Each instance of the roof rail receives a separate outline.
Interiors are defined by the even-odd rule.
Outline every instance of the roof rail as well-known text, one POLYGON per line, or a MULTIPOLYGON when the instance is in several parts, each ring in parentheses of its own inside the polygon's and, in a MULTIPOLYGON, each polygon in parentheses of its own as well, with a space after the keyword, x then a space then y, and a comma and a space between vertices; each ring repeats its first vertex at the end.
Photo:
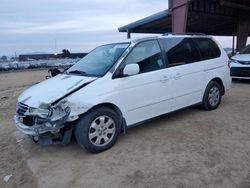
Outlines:
POLYGON ((183 33, 174 33, 168 32, 170 33, 164 33, 163 36, 170 35, 207 35, 203 33, 189 33, 191 32, 183 33))

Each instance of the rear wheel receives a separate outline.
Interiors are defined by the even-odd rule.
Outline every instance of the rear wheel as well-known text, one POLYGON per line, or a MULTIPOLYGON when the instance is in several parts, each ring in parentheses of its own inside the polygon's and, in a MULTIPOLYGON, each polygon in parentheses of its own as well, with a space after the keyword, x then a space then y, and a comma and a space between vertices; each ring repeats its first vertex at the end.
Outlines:
POLYGON ((207 86, 207 87, 204 94, 203 99, 202 105, 204 109, 209 110, 213 110, 217 108, 220 104, 222 95, 222 88, 219 83, 215 81, 211 81, 207 86))
POLYGON ((118 138, 121 131, 121 123, 119 122, 119 118, 117 114, 112 109, 105 107, 98 107, 88 112, 81 117, 76 124, 75 130, 75 134, 76 138, 78 144, 88 150, 89 152, 96 153, 103 151, 112 147, 118 138))

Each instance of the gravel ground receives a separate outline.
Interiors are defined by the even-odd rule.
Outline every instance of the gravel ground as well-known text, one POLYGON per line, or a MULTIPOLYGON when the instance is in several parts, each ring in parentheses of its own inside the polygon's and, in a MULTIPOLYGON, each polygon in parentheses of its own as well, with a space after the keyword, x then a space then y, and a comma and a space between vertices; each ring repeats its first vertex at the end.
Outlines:
POLYGON ((60 145, 42 146, 37 145, 16 129, 13 122, 13 117, 17 97, 25 88, 44 79, 47 71, 35 71, 0 74, 0 175, 0 187, 51 187, 55 188, 80 187, 171 187, 201 187, 250 188, 250 82, 234 82, 230 91, 223 99, 221 105, 217 110, 208 112, 196 107, 188 108, 174 113, 167 116, 128 130, 126 134, 122 135, 114 147, 103 153, 93 155, 80 148, 74 141, 70 144, 65 146, 60 145), (12 174, 8 182, 4 182, 3 177, 12 174))

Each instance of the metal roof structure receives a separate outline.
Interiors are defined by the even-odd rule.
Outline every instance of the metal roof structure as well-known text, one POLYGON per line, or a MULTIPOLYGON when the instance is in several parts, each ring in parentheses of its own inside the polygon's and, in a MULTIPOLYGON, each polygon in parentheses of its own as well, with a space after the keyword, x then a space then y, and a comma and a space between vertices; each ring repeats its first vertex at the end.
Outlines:
MULTIPOLYGON (((209 35, 224 36, 237 36, 237 24, 239 16, 239 12, 242 11, 250 20, 250 1, 245 1, 246 5, 242 4, 238 4, 234 3, 232 7, 219 2, 223 2, 221 1, 212 0, 208 1, 204 0, 193 0, 189 2, 186 32, 191 32, 204 33, 209 35)), ((142 33, 164 33, 172 31, 172 13, 171 8, 160 12, 124 26, 119 28, 119 32, 142 33)), ((228 3, 230 1, 224 1, 228 3)), ((248 35, 250 36, 250 31, 248 35)))
POLYGON ((171 28, 171 24, 168 23, 171 23, 171 15, 170 10, 165 10, 155 14, 127 25, 119 28, 119 32, 125 32, 129 31, 137 33, 161 33, 170 32, 169 28, 166 28, 170 26, 170 30, 171 28), (157 25, 157 21, 161 26, 157 25), (166 27, 165 30, 161 27, 166 27), (164 22, 165 22, 165 24, 161 23, 164 22), (167 21, 167 22, 164 21, 168 20, 167 21))

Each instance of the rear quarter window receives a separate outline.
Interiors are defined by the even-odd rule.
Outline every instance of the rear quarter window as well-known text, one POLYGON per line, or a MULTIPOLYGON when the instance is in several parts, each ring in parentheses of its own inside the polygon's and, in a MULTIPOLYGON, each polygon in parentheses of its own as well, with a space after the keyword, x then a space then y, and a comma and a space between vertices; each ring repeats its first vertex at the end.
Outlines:
POLYGON ((208 38, 195 38, 194 40, 196 43, 200 51, 202 58, 202 60, 205 60, 212 59, 220 57, 221 53, 221 52, 218 46, 217 45, 212 39, 208 38))

